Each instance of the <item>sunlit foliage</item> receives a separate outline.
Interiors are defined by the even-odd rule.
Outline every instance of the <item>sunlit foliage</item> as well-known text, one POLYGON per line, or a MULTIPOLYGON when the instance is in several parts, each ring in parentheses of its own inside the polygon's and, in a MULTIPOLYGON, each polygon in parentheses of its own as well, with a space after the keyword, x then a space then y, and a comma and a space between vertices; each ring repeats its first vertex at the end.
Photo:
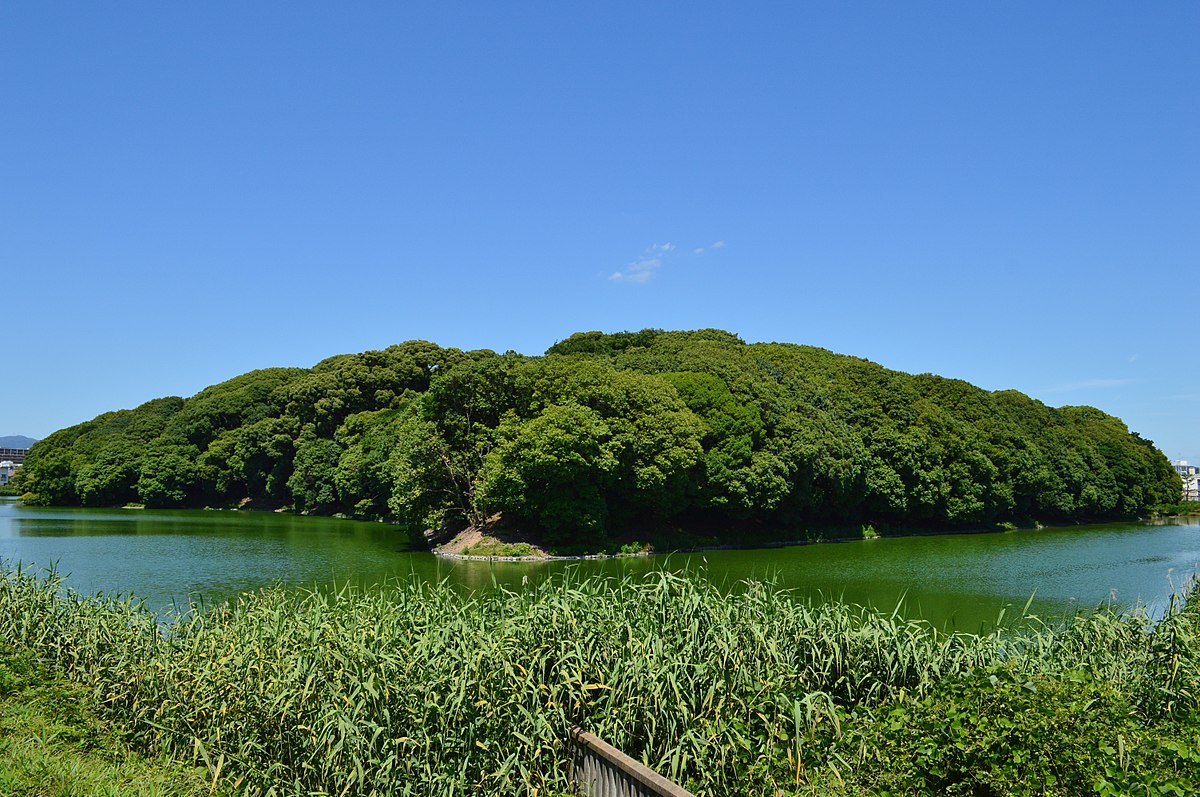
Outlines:
POLYGON ((730 540, 823 526, 978 528, 1000 523, 1059 522, 1124 517, 1179 500, 1179 483, 1163 453, 1113 417, 1091 407, 1052 408, 1014 391, 987 392, 961 381, 926 374, 910 375, 818 348, 780 343, 747 344, 727 331, 577 333, 538 357, 445 349, 422 340, 326 360, 311 369, 271 369, 247 373, 186 399, 166 397, 59 431, 34 446, 17 482, 29 502, 47 504, 188 506, 253 504, 398 521, 415 532, 428 527, 478 524, 497 515, 556 544, 594 545, 630 528, 700 529, 730 540))

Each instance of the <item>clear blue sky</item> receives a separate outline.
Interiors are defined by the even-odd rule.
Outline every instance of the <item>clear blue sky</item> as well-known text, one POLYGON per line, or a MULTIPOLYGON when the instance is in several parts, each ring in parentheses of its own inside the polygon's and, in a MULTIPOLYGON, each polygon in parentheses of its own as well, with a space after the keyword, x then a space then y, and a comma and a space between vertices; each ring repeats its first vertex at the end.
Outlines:
POLYGON ((0 281, 6 320, 0 433, 35 436, 161 395, 186 395, 255 367, 299 365, 418 337, 451 346, 539 353, 576 330, 720 327, 746 338, 814 344, 900 369, 965 379, 988 389, 1015 388, 1055 406, 1087 403, 1119 416, 1174 458, 1200 455, 1200 3, 712 3, 690 2, 122 3, 10 2, 0 6, 0 281))

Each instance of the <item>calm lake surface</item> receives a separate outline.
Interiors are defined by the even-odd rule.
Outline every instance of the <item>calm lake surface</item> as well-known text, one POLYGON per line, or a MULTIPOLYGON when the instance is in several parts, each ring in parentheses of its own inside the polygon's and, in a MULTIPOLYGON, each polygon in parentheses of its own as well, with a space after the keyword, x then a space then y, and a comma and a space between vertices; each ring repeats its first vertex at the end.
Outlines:
POLYGON ((495 583, 514 586, 574 567, 583 573, 640 574, 657 569, 698 569, 714 582, 734 588, 740 579, 773 577, 802 594, 869 604, 891 611, 903 600, 902 613, 971 632, 995 620, 1002 607, 1017 612, 1033 594, 1032 612, 1051 617, 1112 602, 1124 607, 1141 606, 1160 614, 1170 597, 1200 566, 1200 519, 1157 524, 1119 524, 988 534, 920 536, 758 550, 725 551, 567 563, 491 563, 442 560, 425 551, 415 551, 394 527, 377 523, 265 513, 199 511, 43 509, 0 499, 0 560, 44 567, 54 563, 77 593, 133 593, 157 611, 198 598, 209 605, 273 583, 322 587, 350 582, 367 585, 398 578, 445 579, 465 590, 491 589, 495 583))

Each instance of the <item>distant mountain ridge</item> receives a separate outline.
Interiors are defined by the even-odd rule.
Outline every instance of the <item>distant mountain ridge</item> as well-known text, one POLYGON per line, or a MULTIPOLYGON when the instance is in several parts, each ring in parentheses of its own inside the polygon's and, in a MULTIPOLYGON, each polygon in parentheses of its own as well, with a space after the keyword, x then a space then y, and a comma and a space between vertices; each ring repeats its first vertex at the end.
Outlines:
POLYGON ((0 448, 28 448, 38 440, 20 435, 0 437, 0 448))

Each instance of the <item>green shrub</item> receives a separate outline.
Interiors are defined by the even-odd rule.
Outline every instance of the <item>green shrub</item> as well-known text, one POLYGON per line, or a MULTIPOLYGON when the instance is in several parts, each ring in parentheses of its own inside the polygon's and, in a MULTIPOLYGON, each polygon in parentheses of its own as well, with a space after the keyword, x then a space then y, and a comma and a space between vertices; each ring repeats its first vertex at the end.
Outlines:
POLYGON ((897 704, 848 740, 844 746, 855 759, 852 792, 887 794, 982 795, 1180 794, 1200 794, 1200 751, 1180 739, 1200 740, 1196 727, 1181 732, 1178 739, 1167 738, 1138 721, 1128 696, 1082 670, 1028 677, 1010 665, 982 668, 963 678, 949 679, 925 699, 897 704))
POLYGON ((474 544, 463 549, 463 555, 502 557, 530 557, 538 555, 538 551, 529 543, 505 543, 489 541, 474 544))

